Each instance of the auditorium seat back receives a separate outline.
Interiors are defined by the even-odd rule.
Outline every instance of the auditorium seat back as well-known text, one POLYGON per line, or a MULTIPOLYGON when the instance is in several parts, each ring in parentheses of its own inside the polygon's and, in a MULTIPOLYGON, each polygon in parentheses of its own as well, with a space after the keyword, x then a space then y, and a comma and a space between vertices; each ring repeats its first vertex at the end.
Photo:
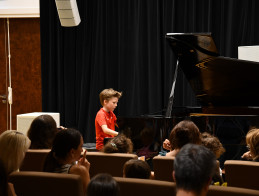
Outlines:
POLYGON ((258 179, 259 173, 259 162, 248 161, 234 160, 228 160, 224 162, 225 174, 225 180, 229 186, 235 187, 239 187, 251 189, 255 189, 259 190, 259 183, 258 179))
POLYGON ((161 180, 173 182, 173 176, 172 174, 174 169, 173 164, 174 166, 174 157, 159 156, 155 156, 153 159, 153 164, 154 176, 156 180, 161 180))
POLYGON ((20 171, 43 171, 43 168, 46 157, 50 151, 50 149, 30 149, 26 152, 24 160, 20 168, 20 171))
MULTIPOLYGON (((176 184, 173 182, 162 181, 158 180, 144 179, 130 178, 114 177, 115 179, 118 183, 120 187, 120 195, 123 196, 131 196, 133 195, 142 196, 146 195, 151 196, 164 195, 171 196, 175 196, 176 194, 176 184)), ((259 191, 257 190, 233 187, 227 187, 210 185, 207 195, 208 196, 257 196, 259 195, 259 191)))
POLYGON ((176 187, 174 182, 169 182, 156 180, 146 179, 129 178, 115 177, 115 179, 118 183, 120 187, 120 195, 123 196, 131 196, 136 195, 143 196, 147 195, 148 196, 156 196, 160 195, 169 196, 174 196, 176 192, 176 187))
POLYGON ((215 186, 211 185, 207 194, 207 196, 257 196, 259 195, 259 191, 257 190, 248 189, 244 188, 233 187, 215 186))
POLYGON ((9 182, 11 182, 14 186, 15 191, 18 196, 55 196, 59 195, 66 196, 83 196, 84 194, 82 179, 79 175, 54 173, 42 172, 22 171, 24 172, 14 172, 10 174, 9 178, 9 182))
POLYGON ((131 159, 136 159, 139 157, 138 156, 134 154, 120 153, 113 153, 93 152, 87 152, 86 157, 86 158, 90 163, 91 164, 90 169, 90 176, 92 177, 99 173, 108 173, 112 175, 113 176, 122 177, 123 175, 123 166, 125 162, 131 159))

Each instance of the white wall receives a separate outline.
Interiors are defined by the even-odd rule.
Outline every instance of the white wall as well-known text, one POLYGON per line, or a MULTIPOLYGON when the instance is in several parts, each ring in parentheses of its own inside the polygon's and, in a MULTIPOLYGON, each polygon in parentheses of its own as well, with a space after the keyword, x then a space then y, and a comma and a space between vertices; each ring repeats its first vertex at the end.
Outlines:
POLYGON ((10 17, 8 18, 19 17, 23 17, 21 18, 28 17, 40 17, 39 5, 39 1, 41 0, 0 0, 0 18, 5 18, 10 17))
POLYGON ((255 46, 239 46, 238 49, 238 58, 244 60, 252 61, 257 62, 259 62, 259 46, 257 45, 253 45, 255 46))

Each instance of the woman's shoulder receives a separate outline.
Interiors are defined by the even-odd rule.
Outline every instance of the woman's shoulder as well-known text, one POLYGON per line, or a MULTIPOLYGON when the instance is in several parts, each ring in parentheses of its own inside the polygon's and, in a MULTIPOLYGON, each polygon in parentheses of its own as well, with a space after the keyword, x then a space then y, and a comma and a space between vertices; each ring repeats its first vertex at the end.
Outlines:
POLYGON ((57 173, 69 173, 69 171, 72 166, 71 164, 63 164, 65 165, 60 165, 54 169, 54 172, 57 173))
POLYGON ((82 172, 87 172, 87 170, 84 166, 77 164, 73 165, 72 165, 69 171, 70 174, 82 174, 82 172))
POLYGON ((177 152, 178 151, 175 150, 171 151, 165 154, 167 155, 164 156, 169 157, 175 157, 177 153, 177 152))

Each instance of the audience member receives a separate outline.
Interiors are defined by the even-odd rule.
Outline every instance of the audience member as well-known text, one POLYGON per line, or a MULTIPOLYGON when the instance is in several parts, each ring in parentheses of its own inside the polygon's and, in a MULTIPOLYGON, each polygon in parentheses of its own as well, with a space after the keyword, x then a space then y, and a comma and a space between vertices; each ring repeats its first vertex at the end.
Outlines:
POLYGON ((67 130, 62 130, 57 133, 54 139, 53 143, 52 148, 45 161, 44 167, 44 171, 48 172, 61 173, 75 174, 80 175, 83 181, 84 190, 86 190, 87 185, 90 180, 89 172, 90 164, 85 157, 86 155, 86 150, 82 158, 80 158, 82 150, 83 143, 83 139, 79 131, 74 129, 65 129, 67 130))
POLYGON ((154 139, 155 137, 155 132, 153 129, 153 128, 147 126, 143 128, 140 133, 140 137, 141 145, 142 147, 137 150, 136 153, 138 156, 139 157, 144 156, 146 161, 152 161, 151 159, 158 154, 158 152, 159 146, 157 142, 156 143, 154 139))
POLYGON ((87 196, 119 196, 119 186, 118 184, 110 174, 100 173, 93 177, 88 185, 87 190, 87 196))
POLYGON ((31 144, 30 149, 51 149, 53 140, 58 130, 57 127, 56 122, 51 115, 40 115, 33 120, 27 134, 30 140, 31 140, 31 144))
POLYGON ((131 159, 126 162, 123 167, 123 177, 130 178, 150 179, 151 175, 151 171, 150 167, 147 162, 141 160, 135 159, 131 159))
POLYGON ((175 157, 176 155, 179 151, 184 145, 189 143, 196 144, 201 144, 201 134, 198 127, 191 121, 187 120, 182 120, 184 121, 179 122, 172 130, 169 137, 170 145, 171 149, 170 150, 166 155, 167 156, 175 157))
POLYGON ((119 134, 119 135, 109 140, 105 145, 102 150, 102 152, 109 153, 132 153, 133 151, 133 145, 131 139, 127 138, 125 135, 121 134, 119 134))
POLYGON ((206 132, 202 133, 202 145, 206 147, 212 151, 215 155, 217 159, 225 152, 225 150, 222 144, 218 138, 206 132))
MULTIPOLYGON (((218 138, 206 132, 205 132, 203 133, 202 134, 202 145, 204 146, 213 152, 217 160, 225 151, 225 150, 222 144, 218 138)), ((223 182, 222 174, 222 170, 220 169, 219 164, 215 171, 214 175, 212 179, 212 182, 213 184, 217 182, 221 185, 223 182)))
POLYGON ((249 148, 249 151, 243 154, 242 158, 246 160, 252 160, 258 162, 259 162, 259 129, 252 129, 247 133, 246 138, 247 147, 249 148))
POLYGON ((28 149, 30 145, 30 141, 28 137, 21 133, 17 131, 13 130, 7 130, 0 135, 0 159, 3 163, 5 168, 8 175, 12 172, 14 171, 18 171, 20 167, 25 156, 25 154, 28 149))
POLYGON ((190 144, 186 144, 179 152, 176 156, 174 162, 174 169, 173 176, 176 183, 176 187, 177 191, 176 196, 181 196, 185 195, 194 196, 205 196, 207 193, 213 175, 216 167, 216 158, 214 154, 210 150, 205 147, 201 145, 190 144))

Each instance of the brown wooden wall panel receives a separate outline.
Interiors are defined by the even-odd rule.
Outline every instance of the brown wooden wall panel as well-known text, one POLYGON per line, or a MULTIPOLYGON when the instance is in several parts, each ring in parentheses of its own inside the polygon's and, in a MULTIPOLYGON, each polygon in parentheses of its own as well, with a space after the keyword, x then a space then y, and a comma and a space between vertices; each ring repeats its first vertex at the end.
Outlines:
MULTIPOLYGON (((11 71, 13 94, 12 117, 12 129, 16 129, 16 115, 18 114, 34 112, 42 112, 41 84, 41 67, 40 34, 40 18, 10 18, 10 31, 11 65, 11 71)), ((4 77, 6 66, 5 60, 6 56, 2 53, 5 51, 5 37, 7 30, 5 33, 3 26, 6 25, 6 19, 0 19, 0 65, 0 95, 3 88, 4 90, 6 83, 4 77)), ((0 121, 0 130, 2 131, 6 129, 6 119, 3 118, 6 108, 6 104, 0 103, 0 110, 1 114, 0 121)))

